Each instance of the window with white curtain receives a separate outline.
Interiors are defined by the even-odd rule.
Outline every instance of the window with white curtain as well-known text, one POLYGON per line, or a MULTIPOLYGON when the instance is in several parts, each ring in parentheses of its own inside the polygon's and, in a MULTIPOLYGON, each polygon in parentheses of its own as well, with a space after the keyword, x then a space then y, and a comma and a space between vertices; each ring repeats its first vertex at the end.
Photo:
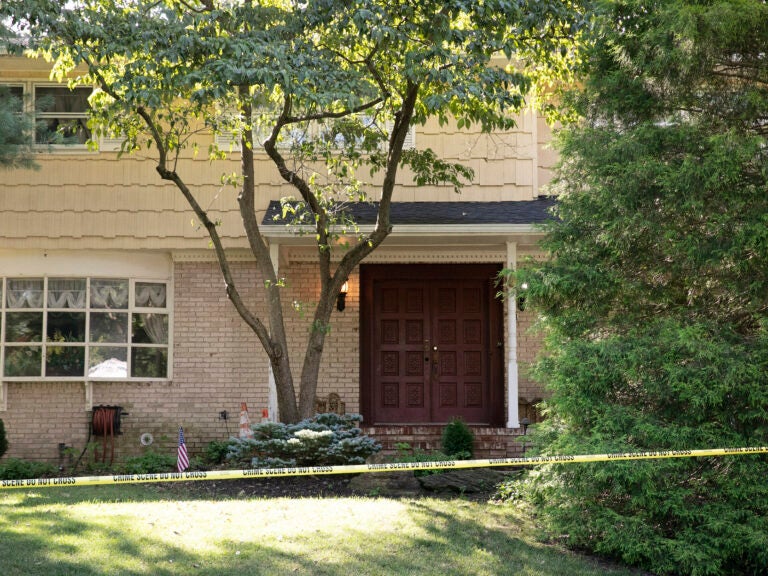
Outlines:
POLYGON ((58 277, 20 278, 7 277, 0 282, 2 321, 0 356, 3 380, 55 379, 168 379, 169 319, 168 283, 120 278, 97 278, 58 277))

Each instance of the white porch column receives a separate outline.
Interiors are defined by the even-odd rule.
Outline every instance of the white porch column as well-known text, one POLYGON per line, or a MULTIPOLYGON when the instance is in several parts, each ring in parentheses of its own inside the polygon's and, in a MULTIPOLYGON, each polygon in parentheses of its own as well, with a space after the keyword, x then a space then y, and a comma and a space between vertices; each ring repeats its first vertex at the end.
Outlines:
MULTIPOLYGON (((519 392, 519 381, 517 351, 517 321, 516 314, 517 310, 515 297, 507 297, 505 301, 507 321, 507 400, 508 407, 506 428, 519 428, 518 400, 519 392)), ((513 242, 507 242, 506 265, 508 269, 515 270, 517 261, 517 244, 513 242)))
MULTIPOLYGON (((269 419, 273 422, 279 422, 279 413, 276 388, 276 383, 272 367, 270 362, 268 373, 268 401, 269 419)), ((270 244, 270 255, 276 275, 279 271, 279 244, 275 242, 270 244)))

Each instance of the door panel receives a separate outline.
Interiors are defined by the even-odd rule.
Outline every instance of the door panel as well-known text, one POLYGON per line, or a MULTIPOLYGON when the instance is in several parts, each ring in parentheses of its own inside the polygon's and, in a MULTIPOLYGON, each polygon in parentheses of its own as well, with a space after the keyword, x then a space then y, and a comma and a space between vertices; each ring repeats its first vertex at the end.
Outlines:
POLYGON ((362 361, 370 365, 361 367, 364 389, 361 393, 363 405, 368 407, 368 419, 373 423, 442 423, 458 416, 471 423, 492 423, 500 411, 492 404, 503 395, 503 376, 498 349, 501 309, 493 300, 492 276, 495 268, 487 266, 373 266, 376 274, 362 274, 364 309, 369 316, 361 320, 364 335, 362 361), (479 274, 461 274, 468 271, 483 272, 479 274), (499 317, 491 319, 491 311, 499 317))
POLYGON ((488 376, 490 362, 486 319, 487 313, 485 279, 462 279, 449 282, 432 282, 432 291, 436 305, 430 311, 432 327, 433 351, 438 360, 433 370, 431 386, 438 388, 437 402, 433 404, 431 415, 432 421, 444 422, 458 416, 469 422, 488 422, 490 417, 488 388, 490 384, 488 376))
POLYGON ((428 365, 424 360, 425 300, 424 287, 418 282, 378 282, 374 289, 374 299, 376 311, 375 331, 373 345, 378 358, 375 365, 373 402, 376 406, 377 418, 381 421, 395 422, 404 419, 408 421, 429 421, 429 390, 426 385, 429 378, 428 365))

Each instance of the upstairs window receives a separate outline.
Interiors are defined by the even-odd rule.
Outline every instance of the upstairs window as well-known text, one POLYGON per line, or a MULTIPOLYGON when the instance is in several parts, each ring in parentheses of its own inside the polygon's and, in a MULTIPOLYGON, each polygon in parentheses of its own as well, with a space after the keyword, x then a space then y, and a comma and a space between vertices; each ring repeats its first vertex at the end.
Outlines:
POLYGON ((87 124, 89 104, 88 99, 92 92, 91 88, 81 87, 71 90, 65 86, 34 86, 34 92, 37 127, 35 137, 35 143, 45 145, 85 145, 92 135, 87 124))
POLYGON ((0 284, 2 300, 2 378, 6 380, 52 379, 168 379, 169 307, 166 282, 146 282, 121 278, 7 278, 0 284))

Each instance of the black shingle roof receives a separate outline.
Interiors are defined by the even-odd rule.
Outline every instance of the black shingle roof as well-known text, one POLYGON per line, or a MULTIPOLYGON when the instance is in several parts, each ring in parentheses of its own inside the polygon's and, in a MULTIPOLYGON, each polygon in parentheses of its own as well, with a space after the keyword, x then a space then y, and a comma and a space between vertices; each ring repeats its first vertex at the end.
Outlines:
MULTIPOLYGON (((391 221, 393 225, 446 224, 528 224, 540 223, 552 218, 550 208, 556 203, 553 197, 540 197, 534 200, 524 201, 479 202, 392 202, 391 221)), ((375 224, 378 203, 350 203, 345 208, 359 225, 375 224)), ((271 201, 263 221, 263 225, 284 225, 280 201, 271 201)))

